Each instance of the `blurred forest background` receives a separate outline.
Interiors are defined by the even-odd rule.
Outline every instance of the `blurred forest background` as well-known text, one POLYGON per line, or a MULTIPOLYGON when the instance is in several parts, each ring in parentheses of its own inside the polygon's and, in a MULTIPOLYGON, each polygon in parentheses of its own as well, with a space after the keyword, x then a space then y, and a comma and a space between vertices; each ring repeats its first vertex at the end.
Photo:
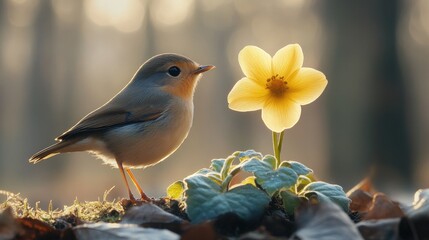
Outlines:
POLYGON ((329 82, 327 89, 315 103, 303 107, 301 119, 295 127, 286 131, 283 155, 284 159, 300 161, 312 168, 322 180, 342 185, 347 190, 373 170, 378 189, 387 192, 401 193, 429 187, 429 94, 429 2, 424 0, 372 0, 354 1, 332 0, 323 1, 305 0, 106 0, 0 0, 0 189, 20 193, 32 202, 41 200, 44 207, 51 198, 56 206, 72 202, 75 197, 81 200, 94 200, 112 186, 116 186, 109 197, 121 198, 127 196, 118 170, 102 165, 100 161, 86 153, 77 153, 61 155, 36 165, 28 164, 28 158, 35 152, 53 143, 53 139, 70 127, 86 114, 107 101, 127 83, 141 63, 157 53, 176 52, 187 56, 202 64, 213 64, 218 68, 205 74, 196 91, 194 125, 183 146, 167 160, 153 167, 135 172, 146 193, 154 197, 164 196, 166 187, 171 183, 209 165, 211 159, 225 157, 237 150, 253 149, 272 155, 271 134, 262 123, 259 112, 239 113, 228 109, 226 98, 234 83, 243 76, 237 60, 238 52, 246 45, 257 45, 272 54, 289 43, 301 43, 305 57, 304 66, 315 68, 325 72, 329 82))

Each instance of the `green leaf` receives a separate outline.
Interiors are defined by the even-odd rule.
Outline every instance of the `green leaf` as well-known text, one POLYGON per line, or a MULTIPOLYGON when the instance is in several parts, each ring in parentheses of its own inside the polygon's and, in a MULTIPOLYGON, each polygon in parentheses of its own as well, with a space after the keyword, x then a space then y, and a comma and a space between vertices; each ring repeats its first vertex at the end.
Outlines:
POLYGON ((210 170, 211 169, 216 172, 219 173, 220 173, 225 162, 225 159, 215 159, 211 160, 210 170))
POLYGON ((206 168, 201 168, 203 169, 199 169, 195 174, 200 174, 204 175, 214 172, 213 170, 206 168))
POLYGON ((236 214, 244 220, 251 221, 259 219, 264 212, 270 201, 269 196, 257 188, 251 185, 238 186, 227 192, 222 192, 220 186, 205 176, 201 175, 193 175, 185 179, 188 188, 185 193, 186 197, 187 213, 193 223, 197 223, 216 218, 220 215, 231 212, 236 214))
POLYGON ((219 184, 219 186, 222 182, 222 180, 220 176, 220 173, 208 168, 204 168, 199 170, 193 174, 199 174, 204 175, 208 177, 219 184))
POLYGON ((226 177, 224 178, 222 183, 221 184, 221 190, 224 192, 229 190, 230 183, 235 175, 241 170, 241 166, 239 166, 233 165, 233 167, 232 169, 226 177))
POLYGON ((318 182, 313 182, 304 187, 304 189, 298 194, 305 197, 310 198, 315 195, 316 195, 319 202, 328 202, 332 201, 341 207, 344 211, 349 212, 349 205, 351 201, 346 195, 341 186, 320 181, 316 181, 318 182))
POLYGON ((274 156, 270 155, 266 155, 262 160, 264 162, 270 165, 272 169, 276 169, 277 165, 276 167, 277 162, 276 158, 274 156))
POLYGON ((289 190, 285 190, 280 192, 280 196, 281 196, 283 202, 283 206, 287 214, 292 215, 294 214, 296 206, 297 207, 298 207, 301 201, 300 197, 298 196, 294 193, 289 190))
POLYGON ((305 186, 312 182, 312 180, 304 175, 299 175, 297 183, 300 185, 304 185, 305 186))
POLYGON ((250 176, 246 178, 239 184, 245 185, 248 184, 252 185, 256 187, 256 185, 255 181, 256 177, 254 176, 250 176))
POLYGON ((232 154, 232 156, 230 156, 226 159, 222 168, 220 174, 222 180, 226 179, 230 171, 230 169, 234 160, 235 160, 235 158, 232 154))
MULTIPOLYGON (((256 178, 256 182, 271 196, 276 192, 283 188, 289 188, 295 184, 299 176, 290 168, 286 167, 279 167, 278 169, 274 170, 272 165, 269 163, 269 159, 265 161, 265 157, 262 161, 254 158, 242 163, 242 169, 245 171, 250 172, 254 174, 256 178)), ((270 159, 273 156, 267 156, 266 158, 270 159)))
POLYGON ((221 167, 220 174, 222 181, 223 181, 229 177, 229 181, 232 177, 233 176, 229 176, 236 165, 232 164, 237 160, 241 162, 245 161, 250 158, 258 158, 258 159, 262 158, 262 154, 253 150, 246 150, 248 151, 240 152, 242 151, 237 151, 235 152, 223 161, 216 162, 214 163, 218 166, 212 166, 218 170, 220 166, 221 167), (219 165, 222 164, 222 166, 219 165))
POLYGON ((311 179, 304 175, 299 175, 297 182, 295 186, 295 191, 296 193, 301 192, 303 188, 307 185, 313 181, 311 179))
POLYGON ((280 166, 289 167, 293 169, 298 175, 308 175, 308 174, 313 172, 313 170, 307 167, 303 164, 299 162, 293 161, 283 161, 280 165, 280 166))
POLYGON ((219 185, 221 185, 223 182, 220 176, 220 173, 214 172, 209 173, 204 175, 206 176, 211 179, 211 180, 215 182, 219 185))
POLYGON ((177 181, 168 186, 167 191, 167 196, 173 199, 181 199, 185 190, 185 185, 183 181, 177 181))
POLYGON ((233 155, 237 157, 240 162, 246 161, 253 158, 262 159, 263 157, 264 156, 260 153, 253 150, 247 150, 245 151, 239 152, 235 152, 233 155))

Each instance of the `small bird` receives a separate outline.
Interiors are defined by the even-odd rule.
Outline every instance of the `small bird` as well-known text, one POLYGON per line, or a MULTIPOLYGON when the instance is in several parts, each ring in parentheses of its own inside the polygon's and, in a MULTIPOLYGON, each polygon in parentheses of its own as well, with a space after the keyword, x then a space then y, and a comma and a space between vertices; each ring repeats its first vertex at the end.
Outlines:
POLYGON ((61 153, 88 151, 102 159, 105 163, 114 167, 118 167, 127 188, 130 200, 136 201, 130 189, 125 173, 126 171, 139 192, 143 201, 150 201, 136 180, 130 169, 144 168, 156 164, 168 157, 180 146, 187 136, 193 122, 193 97, 196 86, 203 72, 213 69, 213 65, 200 65, 188 58, 177 54, 161 54, 151 58, 143 63, 127 85, 105 104, 88 114, 75 125, 54 140, 58 142, 42 150, 31 157, 29 161, 34 164, 61 153))

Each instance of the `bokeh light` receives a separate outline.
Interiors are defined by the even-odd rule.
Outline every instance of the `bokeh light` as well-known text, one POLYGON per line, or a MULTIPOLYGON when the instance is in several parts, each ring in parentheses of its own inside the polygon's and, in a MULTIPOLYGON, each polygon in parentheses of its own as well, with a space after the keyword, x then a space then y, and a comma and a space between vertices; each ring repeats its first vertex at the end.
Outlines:
POLYGON ((103 26, 111 26, 122 32, 133 32, 138 30, 142 25, 145 13, 145 7, 143 1, 135 0, 123 0, 119 1, 115 0, 85 0, 85 11, 88 17, 96 24, 103 26))
POLYGON ((36 8, 38 5, 39 0, 7 0, 9 1, 5 1, 7 10, 5 12, 7 16, 8 21, 13 25, 19 27, 23 27, 28 26, 31 24, 36 13, 36 8))
POLYGON ((194 5, 194 0, 183 0, 179 1, 175 0, 157 0, 153 1, 153 5, 150 12, 152 21, 154 21, 159 28, 161 28, 180 24, 186 20, 187 18, 191 18, 194 5))

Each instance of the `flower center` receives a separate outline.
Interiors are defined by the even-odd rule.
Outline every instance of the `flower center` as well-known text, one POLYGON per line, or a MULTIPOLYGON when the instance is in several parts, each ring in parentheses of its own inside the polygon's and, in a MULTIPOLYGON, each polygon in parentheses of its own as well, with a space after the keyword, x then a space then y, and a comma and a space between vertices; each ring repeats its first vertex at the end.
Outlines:
POLYGON ((284 80, 284 77, 277 74, 276 75, 271 77, 266 80, 266 89, 268 89, 275 95, 280 96, 288 89, 287 84, 288 84, 286 80, 284 80))

